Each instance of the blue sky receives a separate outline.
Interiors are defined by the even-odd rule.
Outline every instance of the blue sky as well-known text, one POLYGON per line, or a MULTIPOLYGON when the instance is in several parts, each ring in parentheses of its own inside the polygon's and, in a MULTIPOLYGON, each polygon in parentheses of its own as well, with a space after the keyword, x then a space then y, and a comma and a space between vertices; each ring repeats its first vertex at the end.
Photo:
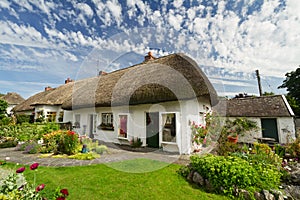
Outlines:
POLYGON ((300 63, 300 0, 255 0, 199 1, 187 0, 167 1, 115 0, 109 1, 93 0, 77 1, 73 0, 65 1, 56 0, 52 1, 40 0, 0 0, 0 93, 17 92, 26 98, 42 90, 47 86, 55 87, 64 83, 65 79, 69 77, 76 80, 87 77, 95 76, 100 69, 108 72, 142 62, 145 54, 151 50, 156 57, 178 52, 184 53, 193 57, 215 86, 219 94, 223 96, 232 96, 241 92, 259 95, 255 75, 256 68, 260 71, 263 90, 280 94, 286 91, 277 89, 284 79, 285 73, 296 69, 300 63))

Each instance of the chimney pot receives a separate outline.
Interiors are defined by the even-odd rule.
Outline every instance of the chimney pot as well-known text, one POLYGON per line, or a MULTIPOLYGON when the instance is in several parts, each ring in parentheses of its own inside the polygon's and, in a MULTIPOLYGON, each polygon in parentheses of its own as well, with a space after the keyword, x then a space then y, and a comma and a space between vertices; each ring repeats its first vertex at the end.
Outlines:
POLYGON ((73 82, 73 80, 69 78, 68 77, 65 81, 65 84, 72 82, 73 82))
POLYGON ((103 71, 99 71, 98 77, 99 76, 107 75, 107 72, 103 71))
POLYGON ((147 61, 156 59, 153 55, 151 51, 149 51, 147 56, 145 56, 145 60, 143 61, 147 61))
POLYGON ((46 88, 45 86, 45 91, 48 91, 53 89, 49 86, 47 86, 46 88))

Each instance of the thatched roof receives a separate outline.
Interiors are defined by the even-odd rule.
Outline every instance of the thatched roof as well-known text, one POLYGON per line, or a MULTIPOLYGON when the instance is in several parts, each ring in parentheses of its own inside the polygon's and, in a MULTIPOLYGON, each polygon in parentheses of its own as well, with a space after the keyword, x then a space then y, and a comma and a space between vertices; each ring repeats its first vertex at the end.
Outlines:
POLYGON ((37 100, 43 97, 45 94, 51 92, 49 91, 44 91, 39 93, 38 93, 30 97, 21 103, 16 106, 12 109, 15 112, 19 112, 30 111, 34 111, 34 107, 30 105, 32 104, 37 100))
POLYGON ((214 110, 224 116, 231 117, 290 117, 295 116, 289 105, 284 95, 275 95, 273 96, 252 97, 240 98, 235 98, 233 99, 220 101, 218 105, 214 107, 214 110))
POLYGON ((216 92, 204 73, 203 73, 194 60, 182 54, 174 54, 145 62, 123 69, 119 70, 94 78, 83 80, 81 84, 74 83, 73 94, 63 103, 62 108, 68 110, 89 107, 101 107, 125 105, 132 105, 170 101, 196 98, 205 96, 210 99, 212 104, 216 103, 217 96, 216 92))
POLYGON ((5 95, 1 97, 0 98, 1 99, 5 100, 9 105, 16 105, 22 103, 25 99, 17 93, 13 92, 10 92, 5 95))

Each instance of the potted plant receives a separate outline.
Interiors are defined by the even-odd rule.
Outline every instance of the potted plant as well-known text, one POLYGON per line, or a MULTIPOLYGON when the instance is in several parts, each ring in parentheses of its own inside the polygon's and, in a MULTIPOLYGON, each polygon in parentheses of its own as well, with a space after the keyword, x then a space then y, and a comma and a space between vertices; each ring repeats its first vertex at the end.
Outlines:
POLYGON ((239 142, 238 141, 238 137, 239 135, 243 135, 246 132, 257 128, 257 123, 246 118, 236 118, 236 119, 232 121, 227 119, 223 128, 222 132, 226 134, 229 141, 235 143, 239 142))

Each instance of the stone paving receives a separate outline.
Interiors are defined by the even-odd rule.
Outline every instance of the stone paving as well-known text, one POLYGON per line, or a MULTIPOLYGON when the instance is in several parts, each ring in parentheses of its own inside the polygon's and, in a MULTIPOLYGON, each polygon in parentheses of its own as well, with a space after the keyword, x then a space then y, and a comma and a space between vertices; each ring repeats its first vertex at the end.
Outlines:
POLYGON ((26 154, 21 151, 18 151, 13 148, 6 148, 0 149, 0 160, 8 160, 6 161, 22 164, 29 165, 36 162, 43 166, 77 166, 90 165, 94 164, 115 162, 119 161, 135 159, 140 158, 145 158, 153 160, 161 161, 169 163, 186 164, 188 163, 188 156, 183 156, 176 154, 172 154, 164 152, 160 150, 149 152, 134 152, 121 149, 117 147, 113 148, 109 147, 107 153, 105 153, 98 158, 91 160, 81 160, 62 158, 53 158, 49 157, 45 158, 40 158, 38 154, 26 154))

